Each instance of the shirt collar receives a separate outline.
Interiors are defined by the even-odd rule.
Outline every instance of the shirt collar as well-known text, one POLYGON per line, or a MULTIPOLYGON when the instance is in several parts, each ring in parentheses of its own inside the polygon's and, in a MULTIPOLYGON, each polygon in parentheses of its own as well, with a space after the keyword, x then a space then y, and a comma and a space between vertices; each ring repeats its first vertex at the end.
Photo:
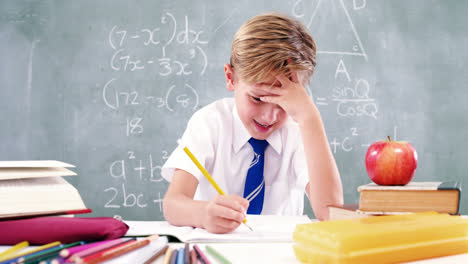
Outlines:
MULTIPOLYGON (((251 136, 240 119, 237 108, 235 104, 232 112, 233 116, 233 149, 236 154, 247 142, 251 137, 251 136)), ((282 148, 282 144, 281 135, 282 127, 273 132, 267 139, 270 146, 279 154, 281 154, 282 148)))

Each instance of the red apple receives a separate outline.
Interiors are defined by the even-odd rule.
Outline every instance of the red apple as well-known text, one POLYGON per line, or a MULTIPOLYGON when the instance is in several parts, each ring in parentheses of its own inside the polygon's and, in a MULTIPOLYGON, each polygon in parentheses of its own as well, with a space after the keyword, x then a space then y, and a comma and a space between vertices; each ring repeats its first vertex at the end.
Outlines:
POLYGON ((387 140, 377 141, 368 148, 365 158, 365 164, 368 175, 373 182, 380 185, 405 185, 411 181, 417 167, 417 154, 415 149, 409 142, 401 141, 391 141, 390 136, 387 140))

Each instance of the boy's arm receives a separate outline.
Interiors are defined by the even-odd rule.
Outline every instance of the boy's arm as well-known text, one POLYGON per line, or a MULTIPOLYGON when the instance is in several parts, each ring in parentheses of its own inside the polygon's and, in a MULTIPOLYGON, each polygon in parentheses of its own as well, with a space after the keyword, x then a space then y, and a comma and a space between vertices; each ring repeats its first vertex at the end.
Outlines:
POLYGON ((238 227, 245 217, 245 213, 248 206, 248 201, 238 196, 230 195, 225 196, 219 195, 215 197, 210 201, 201 201, 193 200, 194 195, 198 185, 198 180, 192 175, 184 170, 176 169, 173 178, 163 201, 163 209, 165 218, 169 223, 179 226, 190 226, 203 228, 212 233, 224 233, 229 232, 238 227))
POLYGON ((327 206, 331 204, 343 204, 343 191, 340 176, 333 156, 330 149, 321 117, 319 112, 315 104, 312 99, 307 93, 302 83, 301 76, 297 73, 293 73, 290 78, 280 75, 276 77, 281 84, 280 86, 256 85, 272 95, 260 97, 262 101, 276 104, 283 108, 299 125, 305 153, 308 170, 309 183, 307 184, 306 189, 312 207, 318 220, 327 220, 329 216, 327 206))
POLYGON ((172 180, 163 200, 163 208, 165 219, 173 225, 184 226, 202 227, 201 215, 196 213, 202 211, 207 202, 205 201, 195 201, 193 199, 198 183, 197 179, 189 173, 183 170, 176 169, 172 180))
POLYGON ((335 204, 343 204, 343 194, 342 185, 338 170, 333 156, 330 149, 319 111, 314 104, 306 111, 310 113, 310 118, 299 123, 308 168, 309 182, 306 187, 309 199, 317 219, 322 220, 328 220, 329 216, 328 205, 335 204))

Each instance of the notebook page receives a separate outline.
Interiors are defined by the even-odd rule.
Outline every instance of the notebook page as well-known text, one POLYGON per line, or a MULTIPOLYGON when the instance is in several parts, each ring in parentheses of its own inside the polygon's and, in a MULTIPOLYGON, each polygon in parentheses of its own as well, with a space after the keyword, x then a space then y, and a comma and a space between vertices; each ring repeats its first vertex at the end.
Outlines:
POLYGON ((305 215, 301 216, 286 216, 264 215, 247 215, 247 224, 254 230, 252 231, 242 223, 237 229, 230 233, 224 234, 212 234, 201 228, 197 228, 191 233, 187 242, 293 242, 292 234, 297 224, 308 223, 312 221, 305 215))
POLYGON ((126 236, 143 236, 155 234, 166 235, 171 235, 176 237, 180 240, 188 234, 192 232, 194 228, 193 227, 185 226, 181 227, 172 225, 165 221, 124 221, 129 227, 129 229, 125 235, 126 236))

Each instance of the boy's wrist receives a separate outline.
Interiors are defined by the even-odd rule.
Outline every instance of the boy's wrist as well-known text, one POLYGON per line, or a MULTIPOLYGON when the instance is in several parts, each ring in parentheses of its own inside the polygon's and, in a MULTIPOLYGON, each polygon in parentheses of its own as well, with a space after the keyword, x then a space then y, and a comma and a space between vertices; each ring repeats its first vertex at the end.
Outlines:
POLYGON ((321 117, 317 107, 316 106, 312 101, 308 106, 301 110, 301 114, 298 117, 296 121, 299 125, 301 128, 305 126, 309 126, 312 124, 317 124, 317 121, 321 122, 321 117))

